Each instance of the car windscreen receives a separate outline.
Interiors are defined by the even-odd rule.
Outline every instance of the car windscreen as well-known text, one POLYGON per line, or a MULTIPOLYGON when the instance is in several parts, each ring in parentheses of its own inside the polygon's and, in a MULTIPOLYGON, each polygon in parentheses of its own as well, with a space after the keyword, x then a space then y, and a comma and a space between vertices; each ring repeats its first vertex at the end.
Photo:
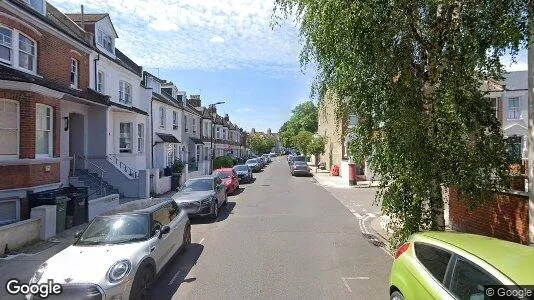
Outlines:
POLYGON ((236 166, 233 168, 237 171, 248 171, 249 169, 249 167, 245 165, 240 165, 236 166))
POLYGON ((307 163, 304 161, 296 161, 295 160, 294 165, 299 166, 307 166, 307 163))
POLYGON ((116 244, 121 244, 147 240, 150 235, 148 215, 142 214, 137 215, 119 215, 98 217, 94 219, 75 243, 75 245, 82 246, 116 244))
POLYGON ((232 172, 228 172, 218 171, 219 172, 215 172, 214 175, 216 175, 218 178, 223 179, 230 178, 232 174, 230 173, 232 172))
POLYGON ((307 159, 303 156, 294 156, 296 157, 292 157, 292 161, 296 162, 298 161, 305 162, 306 160, 307 159))
POLYGON ((251 160, 247 160, 246 163, 247 164, 253 164, 257 163, 257 160, 255 159, 249 159, 251 160))
POLYGON ((209 178, 204 178, 206 179, 193 179, 186 181, 186 182, 181 190, 182 191, 188 192, 193 191, 209 191, 213 190, 213 180, 209 178))

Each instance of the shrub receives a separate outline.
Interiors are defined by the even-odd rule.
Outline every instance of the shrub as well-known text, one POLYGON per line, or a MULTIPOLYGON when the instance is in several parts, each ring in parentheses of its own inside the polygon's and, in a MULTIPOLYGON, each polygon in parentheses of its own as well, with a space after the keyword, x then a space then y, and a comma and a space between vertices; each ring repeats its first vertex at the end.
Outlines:
POLYGON ((172 165, 172 169, 173 173, 181 173, 184 167, 184 164, 179 160, 175 160, 173 164, 172 165))
POLYGON ((213 169, 226 168, 230 168, 234 166, 234 160, 229 156, 222 156, 214 159, 213 164, 213 169))

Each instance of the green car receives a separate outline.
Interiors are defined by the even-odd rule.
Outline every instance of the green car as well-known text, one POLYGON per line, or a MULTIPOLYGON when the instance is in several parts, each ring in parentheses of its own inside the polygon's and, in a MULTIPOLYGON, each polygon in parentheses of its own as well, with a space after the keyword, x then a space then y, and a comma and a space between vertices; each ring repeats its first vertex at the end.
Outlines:
POLYGON ((396 253, 390 276, 390 296, 391 300, 450 299, 483 300, 486 294, 513 293, 517 294, 523 292, 522 288, 534 284, 534 248, 510 242, 488 237, 470 234, 449 232, 425 232, 412 235, 407 242, 400 246, 396 253), (507 290, 489 287, 491 285, 508 285, 512 287, 507 290))

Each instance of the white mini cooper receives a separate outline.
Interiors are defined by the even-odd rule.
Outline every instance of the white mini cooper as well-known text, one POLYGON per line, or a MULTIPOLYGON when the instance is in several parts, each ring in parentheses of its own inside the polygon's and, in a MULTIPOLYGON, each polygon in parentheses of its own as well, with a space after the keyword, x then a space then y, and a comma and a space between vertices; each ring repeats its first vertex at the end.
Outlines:
MULTIPOLYGON (((188 246, 191 242, 190 223, 186 213, 171 199, 146 199, 131 202, 121 205, 116 209, 94 219, 85 230, 76 234, 77 238, 74 244, 53 256, 41 265, 31 279, 31 283, 45 283, 50 280, 63 286, 62 294, 51 298, 58 299, 148 299, 151 286, 158 273, 174 256, 180 249, 188 246)), ((34 299, 29 294, 26 299, 34 299)))

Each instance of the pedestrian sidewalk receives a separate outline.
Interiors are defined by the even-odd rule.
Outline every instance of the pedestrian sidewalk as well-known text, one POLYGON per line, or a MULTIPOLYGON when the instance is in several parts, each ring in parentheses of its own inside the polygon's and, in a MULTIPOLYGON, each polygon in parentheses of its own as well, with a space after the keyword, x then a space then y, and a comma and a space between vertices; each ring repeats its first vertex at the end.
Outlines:
POLYGON ((352 186, 345 182, 342 177, 338 176, 331 176, 329 170, 321 170, 314 166, 310 166, 312 174, 315 178, 321 185, 326 186, 338 188, 345 188, 349 189, 356 188, 360 188, 379 187, 379 181, 358 181, 356 185, 352 186))

